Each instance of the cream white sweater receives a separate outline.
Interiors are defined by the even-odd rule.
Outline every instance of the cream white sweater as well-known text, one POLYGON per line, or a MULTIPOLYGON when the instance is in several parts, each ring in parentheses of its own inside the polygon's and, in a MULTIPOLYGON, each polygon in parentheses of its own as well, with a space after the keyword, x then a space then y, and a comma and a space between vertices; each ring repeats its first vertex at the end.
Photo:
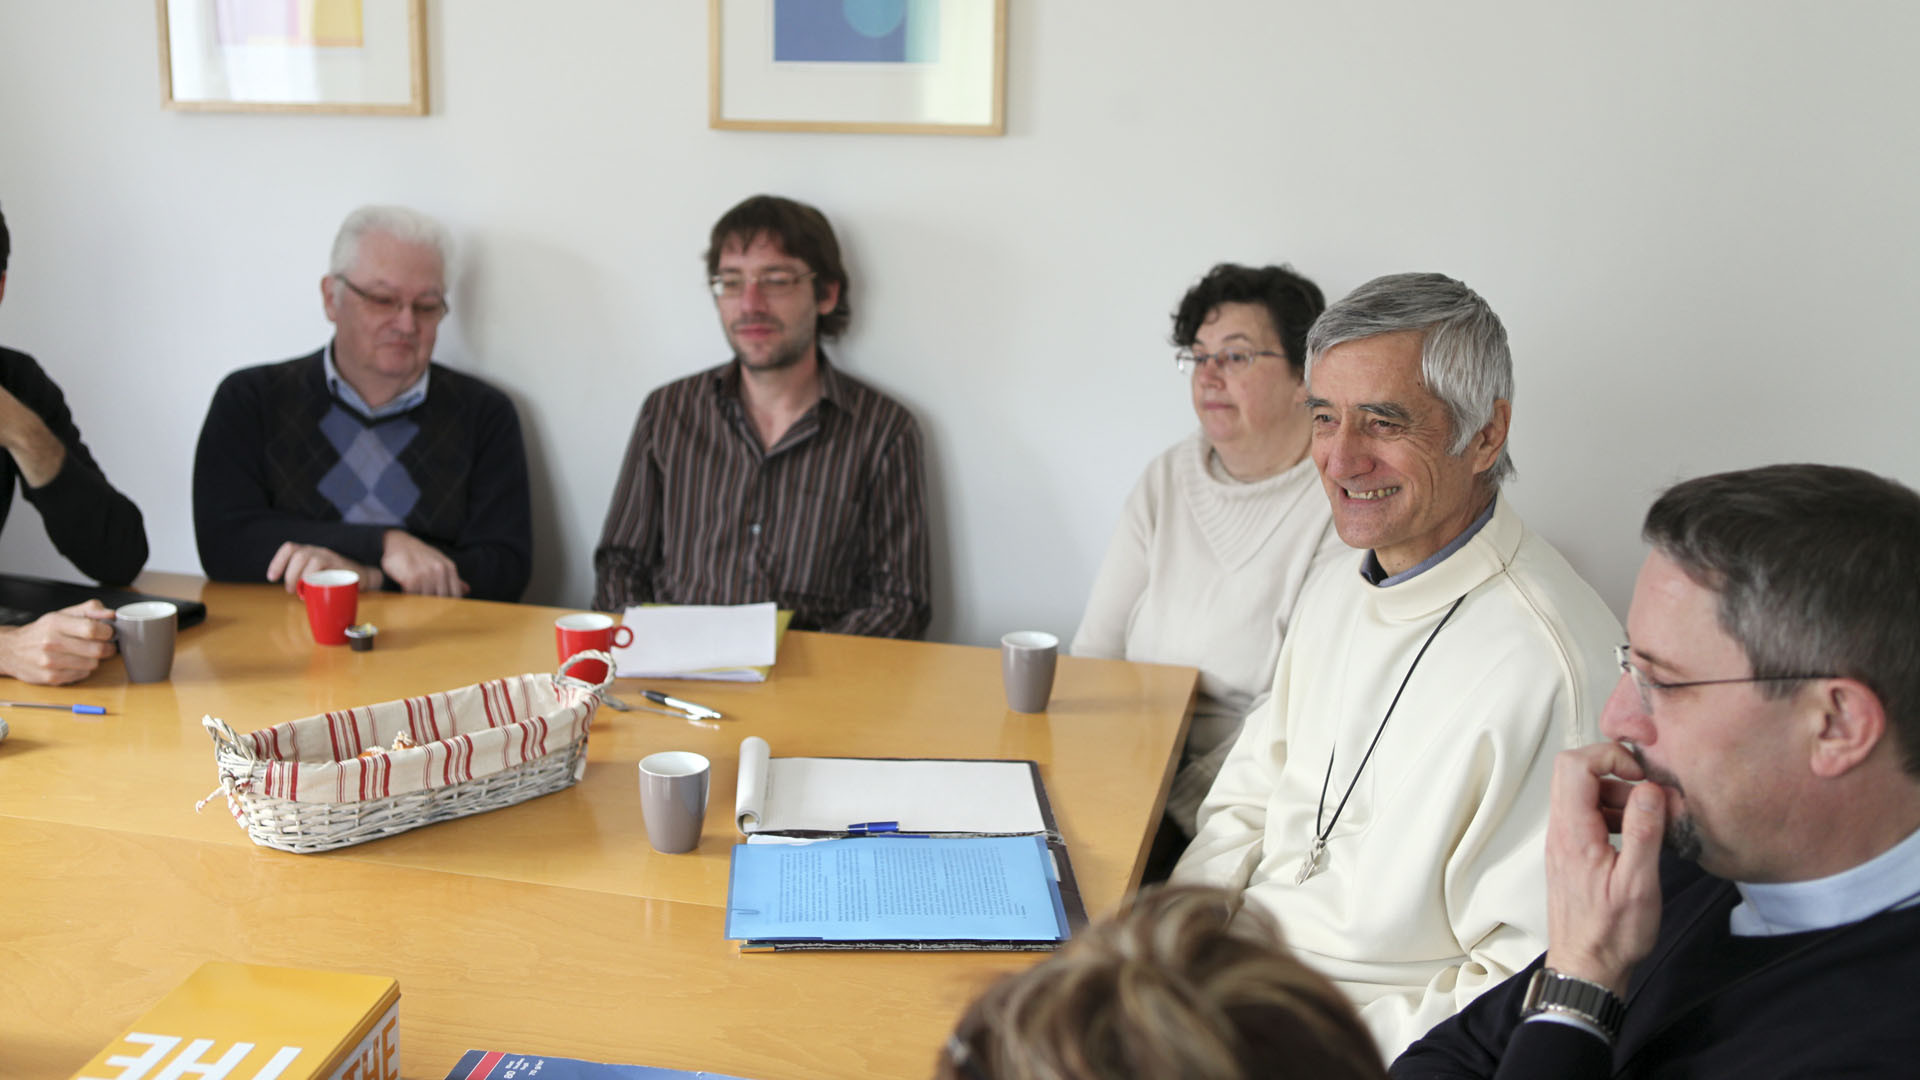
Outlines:
POLYGON ((1311 458, 1265 480, 1242 484, 1209 473, 1210 445, 1197 433, 1165 451, 1149 465, 1127 501, 1070 649, 1075 655, 1192 666, 1201 670, 1194 713, 1182 761, 1168 797, 1168 812, 1189 836, 1193 833, 1195 815, 1247 713, 1266 691, 1301 588, 1311 570, 1333 561, 1358 563, 1358 554, 1339 541, 1311 458))
POLYGON ((1200 831, 1174 872, 1174 879, 1244 886, 1248 900, 1275 913, 1292 948, 1354 998, 1388 1061, 1428 1028, 1531 961, 1546 945, 1544 837, 1552 759, 1558 751, 1596 740, 1599 713, 1618 675, 1610 651, 1624 636, 1611 611, 1550 545, 1528 531, 1504 497, 1486 527, 1445 561, 1408 581, 1382 589, 1347 571, 1319 576, 1310 585, 1280 655, 1269 699, 1247 721, 1200 813, 1200 831), (1312 839, 1330 752, 1335 754, 1321 819, 1331 818, 1412 659, 1451 603, 1466 598, 1420 662, 1328 840, 1319 871, 1301 885, 1294 878, 1312 839))

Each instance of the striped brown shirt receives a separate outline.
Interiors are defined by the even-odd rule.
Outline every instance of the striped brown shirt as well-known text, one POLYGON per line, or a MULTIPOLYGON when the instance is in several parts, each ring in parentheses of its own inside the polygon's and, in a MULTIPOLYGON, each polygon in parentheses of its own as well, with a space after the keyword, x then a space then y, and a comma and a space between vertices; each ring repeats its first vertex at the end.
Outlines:
POLYGON ((821 399, 768 450, 763 449, 738 392, 739 375, 733 362, 668 384, 649 394, 638 415, 595 556, 595 608, 615 611, 639 603, 729 604, 771 601, 794 611, 793 628, 878 636, 919 637, 930 621, 930 579, 919 431, 910 414, 896 402, 829 365, 821 354, 821 399))

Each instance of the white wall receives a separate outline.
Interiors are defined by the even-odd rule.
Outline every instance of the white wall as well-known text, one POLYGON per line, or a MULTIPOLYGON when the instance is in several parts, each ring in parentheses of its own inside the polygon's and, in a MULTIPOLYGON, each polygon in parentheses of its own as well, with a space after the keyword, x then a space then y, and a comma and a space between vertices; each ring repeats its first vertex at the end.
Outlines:
MULTIPOLYGON (((1818 4, 1775 0, 1326 4, 1276 0, 1011 2, 1008 135, 998 139, 712 132, 705 126, 706 4, 591 0, 545 5, 469 0, 430 3, 431 116, 423 119, 178 114, 159 107, 154 6, 147 0, 34 3, 0 2, 0 196, 16 239, 0 340, 36 354, 63 385, 107 473, 146 511, 155 569, 198 571, 188 499, 192 450, 208 396, 229 369, 309 352, 327 337, 316 287, 338 219, 363 201, 401 201, 443 216, 467 253, 439 356, 507 387, 521 408, 536 478, 538 570, 528 599, 581 606, 591 594, 590 555, 634 410, 649 387, 726 357, 697 261, 710 221, 740 197, 765 189, 816 203, 833 219, 850 254, 857 317, 836 358, 905 401, 925 425, 936 532, 937 638, 982 643, 1017 625, 1071 632, 1122 498, 1146 460, 1192 425, 1183 384, 1169 363, 1167 314, 1187 284, 1215 260, 1290 261, 1336 297, 1378 273, 1436 269, 1466 279, 1505 317, 1517 354, 1514 502, 1623 611, 1639 556, 1637 520, 1658 487, 1699 472, 1792 459, 1856 463, 1920 485, 1912 315, 1920 289, 1919 6, 1903 0, 1818 4)), ((0 541, 0 566, 69 574, 22 502, 0 541)))

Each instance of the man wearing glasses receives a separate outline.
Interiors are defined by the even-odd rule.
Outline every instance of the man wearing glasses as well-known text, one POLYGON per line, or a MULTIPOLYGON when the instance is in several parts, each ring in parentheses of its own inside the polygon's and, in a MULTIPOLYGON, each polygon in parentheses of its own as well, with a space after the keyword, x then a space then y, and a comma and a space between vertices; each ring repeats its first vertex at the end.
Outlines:
POLYGON ((483 381, 431 362, 438 327, 448 313, 446 278, 450 239, 438 221, 403 207, 368 206, 350 213, 337 235, 321 298, 336 335, 328 345, 303 358, 235 371, 216 390, 200 437, 194 468, 194 515, 201 560, 210 579, 232 581, 282 581, 291 592, 303 574, 326 568, 358 571, 362 588, 513 601, 519 599, 530 575, 532 540, 527 467, 517 413, 505 395, 483 381))
POLYGON ((793 628, 875 636, 919 637, 931 616, 920 436, 915 421, 901 405, 830 364, 819 342, 837 336, 849 322, 848 282, 832 227, 817 209, 788 199, 760 194, 733 207, 713 226, 706 258, 709 281, 732 360, 654 390, 640 409, 595 555, 595 607, 613 611, 638 603, 725 604, 772 601, 793 612, 793 628))
POLYGON ((1547 843, 1549 942, 1542 958, 1413 1045, 1392 1069, 1395 1077, 1909 1077, 1920 1059, 1920 1030, 1911 1013, 1920 989, 1920 611, 1920 495, 1858 469, 1792 464, 1704 477, 1674 486, 1650 508, 1643 535, 1652 546, 1636 583, 1619 679, 1601 721, 1609 741, 1562 754, 1556 764, 1547 843))

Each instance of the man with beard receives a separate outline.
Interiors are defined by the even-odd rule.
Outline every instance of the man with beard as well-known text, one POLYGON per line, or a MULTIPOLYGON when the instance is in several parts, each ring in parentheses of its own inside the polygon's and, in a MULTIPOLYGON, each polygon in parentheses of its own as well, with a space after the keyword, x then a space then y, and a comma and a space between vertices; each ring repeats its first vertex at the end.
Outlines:
POLYGON ((1920 652, 1920 496, 1899 484, 1855 469, 1790 464, 1705 477, 1674 486, 1650 508, 1643 534, 1652 547, 1636 583, 1618 681, 1601 722, 1609 741, 1562 754, 1556 763, 1547 844, 1549 944, 1543 957, 1414 1044, 1393 1068, 1394 1077, 1913 1076, 1920 1038, 1909 1009, 1920 992, 1920 652))
POLYGON ((595 607, 609 611, 640 603, 731 604, 770 601, 793 611, 793 628, 875 636, 918 637, 930 622, 929 567, 919 431, 903 406, 832 366, 818 342, 837 336, 847 325, 849 284, 832 227, 817 209, 788 199, 759 194, 730 209, 712 228, 706 266, 721 325, 735 356, 727 363, 668 384, 651 393, 640 410, 595 555, 595 607))

